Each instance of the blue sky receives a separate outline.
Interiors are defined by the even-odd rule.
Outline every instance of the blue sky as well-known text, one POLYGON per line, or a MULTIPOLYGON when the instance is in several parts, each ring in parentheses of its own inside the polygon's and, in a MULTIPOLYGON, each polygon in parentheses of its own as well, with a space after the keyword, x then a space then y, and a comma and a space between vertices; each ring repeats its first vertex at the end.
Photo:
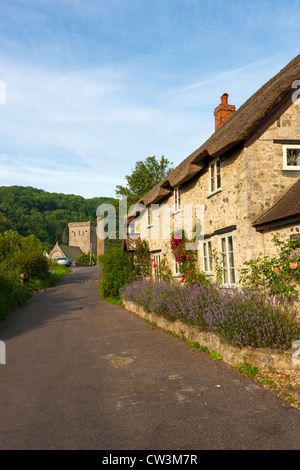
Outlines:
POLYGON ((240 0, 0 0, 0 124, 0 186, 24 185, 67 194, 78 194, 84 197, 115 196, 116 185, 125 183, 124 177, 132 172, 136 162, 154 154, 159 160, 162 154, 176 165, 201 145, 214 131, 213 112, 224 92, 229 93, 229 103, 239 107, 260 87, 299 53, 300 0, 255 0, 249 1, 240 0))

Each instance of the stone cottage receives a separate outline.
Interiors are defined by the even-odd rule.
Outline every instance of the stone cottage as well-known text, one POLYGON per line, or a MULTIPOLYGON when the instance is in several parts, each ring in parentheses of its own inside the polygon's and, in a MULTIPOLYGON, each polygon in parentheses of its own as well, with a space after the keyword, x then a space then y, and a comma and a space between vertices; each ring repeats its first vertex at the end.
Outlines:
POLYGON ((170 231, 176 229, 179 221, 185 218, 184 210, 190 205, 193 211, 192 218, 196 218, 195 209, 197 205, 203 208, 201 223, 203 227, 202 239, 197 246, 199 267, 212 279, 216 274, 212 252, 218 253, 221 260, 223 287, 233 287, 238 283, 239 272, 245 260, 257 257, 260 253, 271 254, 274 247, 272 240, 273 235, 278 232, 285 239, 298 236, 300 228, 300 103, 297 99, 297 86, 300 86, 300 54, 253 95, 237 110, 229 104, 227 92, 221 98, 221 102, 214 111, 215 123, 215 132, 209 139, 183 161, 167 177, 141 198, 139 203, 146 207, 135 220, 134 232, 138 232, 143 240, 148 238, 150 249, 157 264, 160 260, 162 255, 166 255, 169 266, 176 277, 179 273, 171 252, 169 236, 163 236, 163 207, 168 209, 170 216, 170 231))
POLYGON ((71 247, 67 245, 57 243, 56 244, 51 251, 49 255, 50 259, 53 261, 57 261, 58 258, 63 257, 67 257, 72 263, 73 264, 79 256, 83 254, 82 250, 79 247, 75 246, 71 247))

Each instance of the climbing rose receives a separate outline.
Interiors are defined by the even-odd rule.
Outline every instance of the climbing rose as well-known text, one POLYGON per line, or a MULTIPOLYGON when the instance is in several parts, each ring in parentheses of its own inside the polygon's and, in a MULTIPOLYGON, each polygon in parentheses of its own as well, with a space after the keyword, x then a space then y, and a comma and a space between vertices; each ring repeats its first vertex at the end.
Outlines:
POLYGON ((275 273, 279 273, 279 269, 277 268, 275 268, 274 271, 275 273))
POLYGON ((298 263, 291 263, 290 266, 291 269, 296 269, 298 265, 296 264, 298 263))

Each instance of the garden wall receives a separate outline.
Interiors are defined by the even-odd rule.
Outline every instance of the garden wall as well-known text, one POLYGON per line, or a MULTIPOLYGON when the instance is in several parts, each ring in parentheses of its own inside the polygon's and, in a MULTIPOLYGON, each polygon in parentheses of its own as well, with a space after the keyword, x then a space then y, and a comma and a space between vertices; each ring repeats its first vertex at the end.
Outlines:
POLYGON ((210 351, 214 351, 220 355, 225 362, 233 366, 237 364, 245 361, 253 366, 257 366, 265 371, 271 368, 278 370, 300 370, 300 364, 294 364, 292 361, 292 355, 295 350, 279 351, 274 349, 264 348, 258 349, 250 348, 244 348, 240 349, 226 343, 216 336, 210 333, 199 332, 196 328, 177 320, 173 321, 169 321, 163 317, 155 314, 146 312, 142 307, 131 301, 123 300, 126 309, 152 322, 154 322, 161 328, 172 331, 181 337, 191 342, 199 342, 200 346, 206 346, 210 351))

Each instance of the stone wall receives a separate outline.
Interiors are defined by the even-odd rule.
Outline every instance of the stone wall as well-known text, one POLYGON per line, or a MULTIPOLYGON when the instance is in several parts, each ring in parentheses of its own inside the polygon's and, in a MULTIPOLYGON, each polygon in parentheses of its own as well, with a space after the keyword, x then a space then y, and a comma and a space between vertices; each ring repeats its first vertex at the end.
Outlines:
POLYGON ((226 343, 215 335, 198 331, 196 328, 177 320, 173 322, 155 314, 146 312, 142 307, 130 301, 124 301, 125 307, 128 310, 135 313, 141 317, 156 323, 159 327, 177 334, 181 337, 191 342, 199 342, 200 346, 206 346, 209 351, 214 351, 221 356, 224 362, 234 366, 245 361, 253 366, 256 366, 264 370, 274 369, 281 370, 300 370, 300 364, 292 363, 292 355, 295 350, 279 351, 275 349, 264 348, 258 349, 250 348, 246 348, 239 349, 226 343))
POLYGON ((266 229, 263 231, 264 243, 264 254, 267 256, 272 256, 275 252, 275 248, 272 240, 277 233, 282 240, 290 240, 290 237, 295 235, 300 237, 300 222, 296 223, 290 224, 275 228, 266 229))
MULTIPOLYGON (((295 103, 287 110, 283 114, 280 119, 273 124, 261 135, 259 139, 243 151, 243 161, 241 169, 241 178, 243 181, 243 202, 241 208, 244 215, 245 219, 251 223, 270 208, 300 177, 300 171, 289 171, 283 170, 283 155, 282 144, 274 143, 273 140, 278 140, 282 139, 291 140, 300 139, 300 109, 299 105, 295 103)), ((251 227, 248 238, 243 243, 243 247, 249 251, 247 258, 256 257, 260 251, 267 254, 273 252, 275 248, 272 242, 272 238, 267 231, 265 235, 260 235, 251 227), (260 239, 262 240, 258 247, 257 242, 260 239)), ((285 236, 289 236, 290 230, 280 227, 272 232, 278 232, 285 236)))

